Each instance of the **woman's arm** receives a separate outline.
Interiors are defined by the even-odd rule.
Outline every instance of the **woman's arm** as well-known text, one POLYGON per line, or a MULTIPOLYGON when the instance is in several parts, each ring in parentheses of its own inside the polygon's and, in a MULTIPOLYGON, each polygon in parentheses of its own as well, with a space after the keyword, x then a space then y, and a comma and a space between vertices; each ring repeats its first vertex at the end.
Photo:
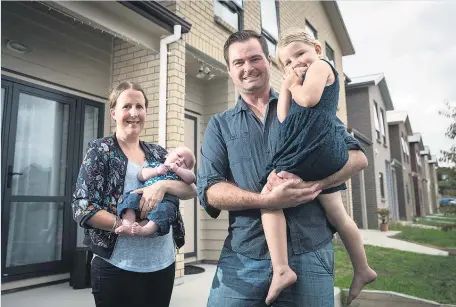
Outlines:
MULTIPOLYGON (((104 175, 107 167, 104 158, 98 149, 101 147, 100 140, 96 140, 89 143, 89 146, 81 165, 77 180, 72 202, 73 217, 80 227, 87 228, 95 227, 96 228, 104 229, 109 222, 107 220, 98 225, 98 223, 88 223, 89 220, 99 212, 104 210, 101 206, 103 191, 101 191, 105 185, 105 180, 104 175)), ((116 217, 113 214, 110 220, 112 226, 116 217)))

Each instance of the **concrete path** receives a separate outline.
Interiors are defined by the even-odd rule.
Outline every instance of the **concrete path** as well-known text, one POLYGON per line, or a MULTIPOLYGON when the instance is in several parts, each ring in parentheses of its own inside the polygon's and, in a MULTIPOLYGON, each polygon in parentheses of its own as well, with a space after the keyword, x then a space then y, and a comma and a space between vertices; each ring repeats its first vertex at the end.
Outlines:
MULTIPOLYGON (((4 295, 1 296, 1 307, 57 307, 61 306, 70 307, 95 307, 92 294, 90 289, 75 290, 66 283, 37 288, 4 295)), ((180 307, 184 306, 193 307, 202 307, 206 305, 212 279, 215 273, 216 265, 197 265, 206 269, 205 273, 184 276, 183 281, 177 280, 174 288, 170 307, 180 307)))
POLYGON ((448 252, 433 248, 427 247, 425 246, 396 239, 389 237, 401 232, 399 231, 394 231, 382 232, 378 230, 371 230, 361 229, 361 233, 364 245, 371 245, 376 246, 396 249, 404 251, 408 251, 418 253, 431 255, 448 256, 448 252))

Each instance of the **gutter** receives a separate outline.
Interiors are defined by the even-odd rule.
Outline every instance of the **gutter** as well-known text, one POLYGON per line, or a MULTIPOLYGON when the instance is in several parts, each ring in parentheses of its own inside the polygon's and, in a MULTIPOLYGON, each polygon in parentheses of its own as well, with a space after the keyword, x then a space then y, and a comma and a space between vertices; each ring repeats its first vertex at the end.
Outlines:
POLYGON ((182 34, 182 25, 174 25, 174 33, 160 40, 160 62, 159 85, 159 145, 166 149, 166 119, 167 97, 167 78, 168 66, 167 68, 168 60, 168 45, 180 39, 182 34))

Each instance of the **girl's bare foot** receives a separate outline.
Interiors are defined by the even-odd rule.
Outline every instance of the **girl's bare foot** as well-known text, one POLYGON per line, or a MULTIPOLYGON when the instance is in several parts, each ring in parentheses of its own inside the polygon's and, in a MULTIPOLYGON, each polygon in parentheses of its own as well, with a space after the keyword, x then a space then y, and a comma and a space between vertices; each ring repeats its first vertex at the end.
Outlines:
POLYGON ((368 267, 364 270, 359 272, 355 272, 353 280, 350 287, 349 294, 346 300, 346 305, 350 305, 352 301, 356 298, 363 288, 366 285, 374 281, 376 281, 375 280, 377 276, 376 272, 369 267, 368 267))
POLYGON ((282 290, 291 285, 295 283, 297 279, 296 273, 288 266, 283 266, 276 268, 274 268, 273 273, 273 277, 271 283, 265 303, 269 306, 278 297, 282 290))

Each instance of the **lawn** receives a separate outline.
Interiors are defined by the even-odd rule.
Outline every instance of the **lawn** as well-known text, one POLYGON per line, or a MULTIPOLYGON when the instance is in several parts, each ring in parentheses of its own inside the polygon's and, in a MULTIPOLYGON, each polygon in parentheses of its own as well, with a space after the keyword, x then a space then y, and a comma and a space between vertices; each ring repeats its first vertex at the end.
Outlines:
MULTIPOLYGON (((394 238, 405 240, 407 241, 425 244, 443 248, 448 247, 456 248, 456 229, 448 231, 444 231, 435 229, 425 229, 412 227, 402 226, 398 224, 394 224, 392 223, 389 228, 392 230, 397 230, 402 232, 394 236, 394 238)), ((455 261, 456 264, 456 258, 455 261)))
MULTIPOLYGON (((392 291, 406 294, 447 304, 456 303, 456 261, 455 257, 449 257, 425 255, 391 249, 372 246, 365 246, 368 261, 371 267, 377 272, 378 276, 376 281, 366 287, 366 289, 392 291)), ((343 245, 335 244, 335 264, 336 268, 335 277, 335 286, 342 288, 349 288, 353 274, 352 266, 347 253, 343 245)))
POLYGON ((451 215, 435 214, 430 216, 422 217, 418 217, 415 219, 415 223, 420 224, 436 226, 440 226, 446 224, 456 224, 456 215, 451 215))

